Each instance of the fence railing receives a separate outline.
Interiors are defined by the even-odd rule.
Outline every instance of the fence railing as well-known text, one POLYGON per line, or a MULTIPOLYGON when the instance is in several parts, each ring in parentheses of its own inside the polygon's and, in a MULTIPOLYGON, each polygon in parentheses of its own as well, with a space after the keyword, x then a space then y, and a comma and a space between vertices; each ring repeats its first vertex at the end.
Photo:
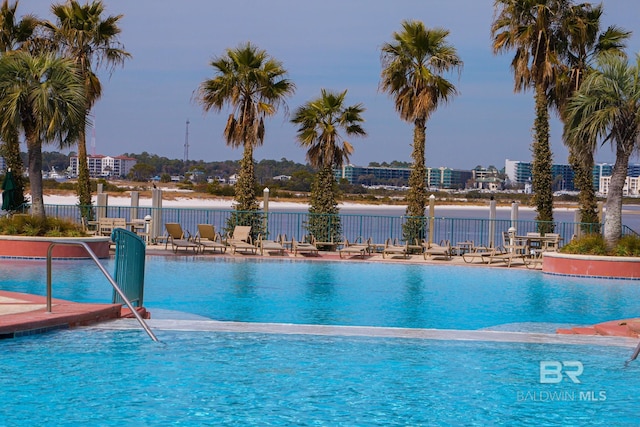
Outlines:
MULTIPOLYGON (((539 221, 525 220, 470 218, 421 217, 425 227, 424 235, 429 236, 435 243, 445 239, 454 243, 462 241, 472 240, 478 245, 488 246, 492 244, 497 246, 502 244, 502 233, 513 226, 518 234, 538 231, 542 225, 539 221)), ((240 212, 233 210, 202 208, 163 208, 116 206, 94 206, 95 212, 99 212, 102 216, 124 218, 129 221, 150 215, 160 222, 152 227, 157 232, 151 236, 152 240, 164 235, 165 223, 180 223, 183 229, 195 234, 198 224, 212 224, 222 235, 240 212)), ((411 218, 404 216, 372 215, 362 214, 339 214, 333 216, 339 219, 343 236, 351 241, 358 237, 369 238, 376 243, 383 243, 389 238, 403 240, 403 225, 411 218)), ((308 225, 311 214, 307 212, 260 212, 263 220, 263 232, 272 238, 283 234, 300 240, 309 234, 308 225)), ((551 224, 554 232, 560 234, 564 242, 570 241, 574 236, 600 229, 600 225, 558 221, 551 224)), ((76 205, 45 205, 46 215, 67 218, 80 223, 80 207, 76 205)))

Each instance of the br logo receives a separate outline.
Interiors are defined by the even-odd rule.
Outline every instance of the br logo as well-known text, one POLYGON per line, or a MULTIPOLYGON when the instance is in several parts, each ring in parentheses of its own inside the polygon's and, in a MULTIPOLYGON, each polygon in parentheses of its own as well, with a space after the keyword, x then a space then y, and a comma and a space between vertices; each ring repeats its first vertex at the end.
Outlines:
POLYGON ((584 369, 582 363, 578 361, 540 361, 540 383, 560 383, 563 379, 563 375, 570 379, 574 383, 581 383, 578 377, 582 374, 584 369))

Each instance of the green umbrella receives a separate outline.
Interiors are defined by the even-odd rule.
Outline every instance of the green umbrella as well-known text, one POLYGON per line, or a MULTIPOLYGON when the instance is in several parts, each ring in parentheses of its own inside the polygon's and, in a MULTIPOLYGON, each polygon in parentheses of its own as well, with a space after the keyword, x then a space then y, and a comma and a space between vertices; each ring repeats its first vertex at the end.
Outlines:
POLYGON ((9 169, 6 173, 2 186, 3 193, 2 194, 2 209, 6 211, 10 211, 16 209, 15 202, 15 189, 16 185, 12 173, 9 169))

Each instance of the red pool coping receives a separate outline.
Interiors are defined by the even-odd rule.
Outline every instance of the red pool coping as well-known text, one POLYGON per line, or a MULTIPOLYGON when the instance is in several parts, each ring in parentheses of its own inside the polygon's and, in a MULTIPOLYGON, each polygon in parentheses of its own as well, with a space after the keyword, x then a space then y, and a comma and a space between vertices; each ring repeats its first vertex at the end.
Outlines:
POLYGON ((640 337, 640 318, 633 318, 631 319, 617 320, 605 322, 590 326, 582 327, 576 327, 564 329, 557 329, 556 334, 576 335, 595 335, 608 336, 629 337, 636 338, 640 337))
MULTIPOLYGON (((46 297, 22 293, 6 291, 0 291, 0 297, 12 299, 0 303, 0 307, 5 307, 5 313, 0 308, 0 339, 16 337, 41 333, 57 329, 63 329, 81 326, 85 326, 130 315, 130 311, 123 309, 120 304, 97 304, 77 303, 59 299, 52 299, 52 313, 46 313, 46 297)), ((149 317, 144 309, 139 310, 144 317, 149 317)))

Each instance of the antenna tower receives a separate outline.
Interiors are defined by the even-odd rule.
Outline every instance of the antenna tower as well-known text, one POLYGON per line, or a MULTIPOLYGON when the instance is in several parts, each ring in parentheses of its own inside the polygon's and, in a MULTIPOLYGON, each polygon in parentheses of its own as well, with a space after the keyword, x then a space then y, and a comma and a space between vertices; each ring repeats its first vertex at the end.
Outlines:
POLYGON ((188 154, 189 144, 188 140, 189 136, 189 125, 190 123, 188 119, 187 118, 186 125, 185 141, 184 146, 184 161, 185 163, 188 162, 188 154))
POLYGON ((95 158, 96 152, 96 130, 95 117, 92 130, 91 145, 91 153, 95 158))

